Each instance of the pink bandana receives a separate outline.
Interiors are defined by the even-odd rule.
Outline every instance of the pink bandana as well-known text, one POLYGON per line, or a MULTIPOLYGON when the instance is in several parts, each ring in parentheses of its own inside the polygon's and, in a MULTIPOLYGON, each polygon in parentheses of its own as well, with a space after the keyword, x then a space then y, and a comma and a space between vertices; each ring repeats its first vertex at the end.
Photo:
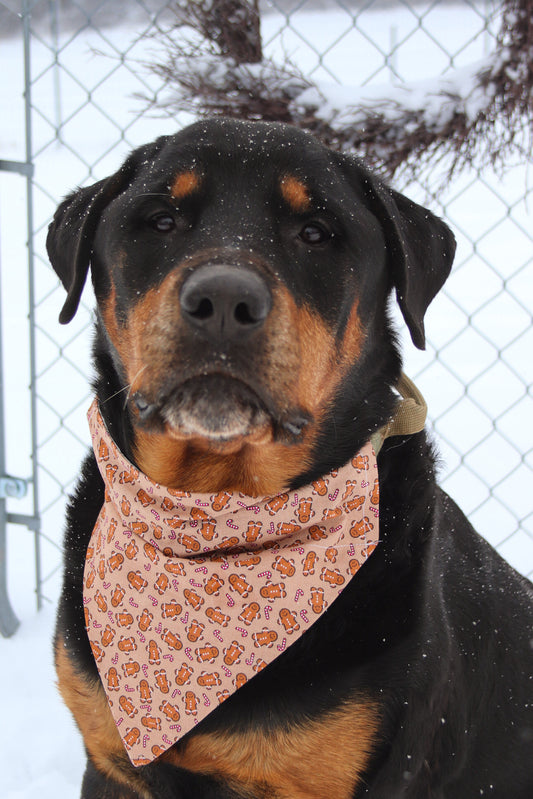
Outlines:
POLYGON ((338 596, 378 543, 378 483, 376 457, 370 442, 347 465, 302 488, 262 499, 228 491, 210 495, 163 488, 138 471, 119 451, 107 431, 95 399, 88 415, 97 463, 105 483, 105 500, 88 547, 84 578, 84 603, 88 636, 114 719, 132 763, 138 767, 155 759, 299 638, 338 596))

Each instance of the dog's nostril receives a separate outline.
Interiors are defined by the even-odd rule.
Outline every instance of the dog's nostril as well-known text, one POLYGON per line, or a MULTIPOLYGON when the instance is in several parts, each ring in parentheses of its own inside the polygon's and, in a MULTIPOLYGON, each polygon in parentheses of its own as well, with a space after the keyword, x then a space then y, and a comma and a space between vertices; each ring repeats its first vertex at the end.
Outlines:
POLYGON ((254 324, 262 318, 260 316, 256 317, 253 315, 248 304, 244 302, 241 302, 236 305, 234 312, 234 316, 236 321, 243 326, 251 324, 254 324))
MULTIPOLYGON (((187 309, 188 315, 200 321, 208 320, 216 314, 214 303, 208 298, 203 298, 197 302, 196 307, 187 309)), ((238 302, 235 307, 233 313, 234 320, 240 325, 245 326, 250 324, 254 324, 261 319, 261 314, 254 315, 253 311, 246 302, 238 302)))
POLYGON ((197 306, 195 309, 189 310, 189 314, 195 318, 199 320, 206 320, 213 316, 214 312, 213 302, 208 298, 204 298, 199 301, 197 306))

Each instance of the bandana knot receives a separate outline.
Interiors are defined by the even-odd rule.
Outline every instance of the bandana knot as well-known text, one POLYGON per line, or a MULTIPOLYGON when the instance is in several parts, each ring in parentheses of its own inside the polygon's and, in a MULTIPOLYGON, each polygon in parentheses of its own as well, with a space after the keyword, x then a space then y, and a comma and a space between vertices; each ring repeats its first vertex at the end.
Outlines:
POLYGON ((377 545, 379 491, 376 458, 370 442, 346 465, 299 489, 263 499, 229 491, 206 494, 166 488, 150 480, 125 458, 108 433, 95 399, 88 414, 95 455, 105 486, 105 499, 87 550, 84 580, 84 607, 88 637, 112 714, 132 763, 138 767, 155 759, 297 640, 331 605, 377 545))

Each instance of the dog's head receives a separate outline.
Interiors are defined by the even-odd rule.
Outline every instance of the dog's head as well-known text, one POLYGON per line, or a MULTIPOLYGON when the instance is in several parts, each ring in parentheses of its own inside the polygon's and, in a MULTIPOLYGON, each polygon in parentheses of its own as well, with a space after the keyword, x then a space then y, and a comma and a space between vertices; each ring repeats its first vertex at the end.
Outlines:
MULTIPOLYGON (((117 400, 128 410, 135 460, 155 480, 198 490, 236 488, 252 493, 275 491, 309 474, 339 465, 386 420, 394 401, 391 389, 400 367, 386 313, 387 298, 393 288, 415 346, 424 348, 424 313, 450 271, 455 246, 451 231, 435 216, 384 185, 355 159, 330 151, 310 135, 286 125, 215 120, 202 122, 136 150, 113 176, 69 196, 59 208, 49 229, 48 256, 68 293, 59 321, 68 323, 76 311, 90 265, 96 298, 99 351, 105 352, 115 376, 108 384, 123 391, 117 400)), ((99 396, 104 413, 108 396, 99 396)))

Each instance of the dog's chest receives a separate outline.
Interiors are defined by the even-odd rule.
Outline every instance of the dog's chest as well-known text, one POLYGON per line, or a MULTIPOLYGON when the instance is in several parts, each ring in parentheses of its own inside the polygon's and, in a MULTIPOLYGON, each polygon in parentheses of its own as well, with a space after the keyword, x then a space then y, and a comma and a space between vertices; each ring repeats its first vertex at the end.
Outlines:
POLYGON ((162 759, 182 768, 219 779, 251 799, 267 796, 278 799, 323 799, 327 796, 343 799, 353 797, 373 753, 379 727, 379 711, 376 702, 357 699, 319 717, 274 730, 260 729, 233 732, 226 730, 192 736, 185 747, 176 747, 168 751, 162 759))

